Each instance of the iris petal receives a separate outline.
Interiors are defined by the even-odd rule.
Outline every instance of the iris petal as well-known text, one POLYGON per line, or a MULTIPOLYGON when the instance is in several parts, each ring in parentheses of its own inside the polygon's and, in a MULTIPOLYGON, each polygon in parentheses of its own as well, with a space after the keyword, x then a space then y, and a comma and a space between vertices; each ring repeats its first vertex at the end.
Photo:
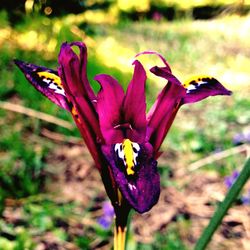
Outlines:
POLYGON ((125 120, 130 125, 130 129, 127 130, 126 137, 131 139, 133 141, 144 142, 146 133, 146 102, 145 93, 146 73, 143 67, 140 62, 136 60, 133 64, 135 65, 133 77, 127 89, 126 96, 124 100, 123 109, 125 120))
POLYGON ((157 202, 159 198, 160 190, 160 177, 157 171, 157 162, 153 158, 153 147, 148 143, 140 144, 141 151, 139 156, 137 169, 135 174, 131 176, 127 175, 126 176, 126 172, 118 162, 115 153, 114 149, 114 145, 110 146, 106 145, 101 148, 108 161, 111 167, 115 181, 116 181, 117 185, 123 196, 127 201, 134 209, 140 213, 143 213, 151 209, 157 202))
POLYGON ((158 151, 169 129, 170 128, 178 110, 182 102, 182 98, 185 96, 186 92, 177 78, 170 73, 167 68, 155 67, 151 69, 151 72, 168 80, 167 84, 158 96, 156 101, 147 114, 148 126, 147 136, 149 141, 152 145, 156 154, 158 151))
POLYGON ((80 131, 82 136, 92 155, 98 168, 100 169, 103 162, 103 156, 100 150, 99 144, 103 139, 100 129, 98 120, 98 116, 95 107, 95 100, 91 99, 91 96, 93 99, 93 92, 88 82, 84 76, 86 76, 85 68, 81 66, 87 63, 83 61, 87 59, 84 50, 85 45, 78 43, 70 44, 64 43, 61 48, 59 56, 60 69, 59 67, 58 71, 61 79, 68 99, 73 106, 72 113, 76 123, 80 131), (79 57, 75 54, 71 47, 73 45, 77 45, 81 52, 79 57))
POLYGON ((188 103, 193 103, 214 95, 230 95, 231 91, 227 90, 224 86, 215 79, 211 77, 207 76, 200 76, 189 81, 183 84, 170 72, 168 67, 160 67, 154 66, 150 71, 154 74, 167 80, 168 84, 164 88, 159 95, 155 103, 150 110, 147 115, 148 124, 148 128, 147 135, 148 139, 153 146, 156 153, 159 149, 168 131, 172 124, 177 112, 181 105, 188 103))
POLYGON ((183 103, 192 103, 197 102, 210 96, 221 95, 231 95, 231 91, 227 90, 219 81, 212 77, 208 76, 197 76, 185 82, 184 83, 183 85, 186 89, 186 94, 184 98, 183 99, 183 103))
POLYGON ((95 95, 88 81, 87 76, 86 70, 87 58, 87 50, 85 44, 78 42, 72 43, 63 43, 60 51, 58 60, 60 65, 63 65, 64 74, 67 79, 65 79, 68 84, 68 88, 72 95, 76 96, 83 95, 88 97, 94 103, 96 99, 95 95), (73 51, 72 46, 76 46, 80 49, 80 54, 79 56, 73 51))
POLYGON ((122 105, 125 94, 122 88, 119 84, 115 79, 108 75, 103 74, 101 75, 97 75, 94 79, 100 83, 101 87, 97 97, 97 111, 99 116, 99 120, 100 126, 103 136, 105 139, 106 144, 113 144, 122 141, 123 137, 123 131, 117 128, 123 123, 122 110, 122 105))
POLYGON ((62 85, 61 80, 59 76, 57 71, 33 64, 24 62, 20 60, 14 60, 15 64, 19 67, 24 74, 27 80, 40 92, 44 95, 51 101, 56 104, 60 107, 67 110, 68 111, 70 111, 70 105, 66 97, 65 91, 62 85))

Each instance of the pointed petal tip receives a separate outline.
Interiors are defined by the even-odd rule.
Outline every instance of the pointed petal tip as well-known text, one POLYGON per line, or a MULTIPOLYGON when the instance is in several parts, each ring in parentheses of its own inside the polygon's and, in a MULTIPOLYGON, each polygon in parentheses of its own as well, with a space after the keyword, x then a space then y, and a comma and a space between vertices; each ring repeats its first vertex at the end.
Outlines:
POLYGON ((107 78, 112 77, 106 74, 98 74, 96 75, 95 75, 93 79, 96 81, 98 81, 98 82, 102 80, 103 79, 109 79, 107 78))
POLYGON ((233 95, 233 92, 230 90, 226 89, 226 91, 225 95, 229 95, 229 96, 233 95))
POLYGON ((117 80, 113 77, 107 74, 97 74, 93 79, 98 82, 102 85, 102 83, 105 84, 110 83, 111 85, 115 84, 113 85, 120 85, 117 80))
POLYGON ((132 65, 138 65, 136 64, 140 63, 137 59, 132 61, 132 65))
POLYGON ((14 58, 13 61, 16 65, 20 64, 21 60, 14 58))
POLYGON ((13 59, 13 61, 17 67, 23 71, 25 67, 26 63, 24 61, 17 59, 13 59))
POLYGON ((71 48, 72 46, 76 46, 82 49, 86 50, 87 48, 85 43, 79 41, 69 42, 65 41, 67 42, 63 42, 61 45, 61 50, 66 48, 70 48, 68 49, 72 50, 71 48))
MULTIPOLYGON (((141 70, 140 73, 141 74, 142 74, 145 79, 143 80, 146 80, 147 74, 146 76, 146 72, 142 64, 139 60, 134 60, 132 63, 132 65, 136 68, 138 68, 135 70, 139 70, 137 69, 141 70)), ((134 74, 137 73, 136 71, 134 74)))

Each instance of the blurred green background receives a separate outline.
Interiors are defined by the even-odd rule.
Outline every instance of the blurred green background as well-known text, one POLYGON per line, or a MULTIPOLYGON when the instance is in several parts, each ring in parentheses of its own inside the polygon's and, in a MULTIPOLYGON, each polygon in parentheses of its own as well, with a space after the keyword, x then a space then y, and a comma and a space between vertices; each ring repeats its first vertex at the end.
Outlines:
MULTIPOLYGON (((73 123, 71 116, 47 100, 30 85, 13 63, 13 58, 57 69, 57 58, 61 43, 67 41, 84 41, 88 48, 88 72, 90 80, 97 91, 97 85, 92 79, 97 73, 105 73, 115 76, 125 88, 130 80, 133 71, 132 60, 137 53, 146 50, 153 50, 162 54, 169 62, 175 75, 182 81, 194 75, 207 74, 214 76, 235 94, 231 97, 221 97, 209 98, 197 104, 183 107, 179 113, 163 146, 166 152, 159 161, 159 170, 162 176, 162 190, 172 187, 181 192, 188 189, 194 173, 188 166, 192 163, 214 153, 236 148, 240 145, 248 145, 250 138, 250 98, 250 1, 202 0, 179 1, 175 0, 139 0, 135 1, 113 0, 73 0, 69 1, 51 0, 28 0, 24 1, 2 0, 0 4, 0 203, 0 249, 110 249, 112 245, 112 228, 105 229, 97 222, 102 213, 102 205, 106 198, 104 190, 99 188, 100 179, 86 150, 81 144, 80 135, 76 128, 70 129, 8 110, 6 102, 30 108, 73 123), (79 174, 79 165, 76 174, 81 186, 80 191, 67 179, 77 162, 91 168, 91 174, 79 174), (60 194, 60 189, 72 184, 72 193, 76 196, 89 196, 83 201, 76 197, 60 194), (98 184, 91 191, 91 195, 86 195, 90 178, 98 184)), ((190 237, 189 233, 195 220, 189 212, 178 212, 166 224, 161 224, 147 240, 132 223, 128 249, 191 249, 199 234, 190 237)), ((205 176, 216 176, 216 182, 220 184, 218 193, 225 192, 222 180, 234 170, 240 170, 246 156, 244 149, 243 153, 231 154, 219 161, 212 161, 196 171, 205 176)), ((148 71, 147 94, 148 108, 152 105, 164 82, 154 77, 148 71)), ((237 236, 232 235, 223 243, 218 239, 214 249, 234 249, 232 243, 239 244, 237 236)), ((147 69, 162 62, 154 56, 142 56, 142 60, 147 69)), ((151 215, 158 214, 157 209, 153 209, 151 215)), ((174 205, 166 201, 166 207, 174 205)), ((151 227, 145 224, 146 232, 151 227)), ((212 205, 221 200, 216 198, 212 205)), ((246 206, 239 201, 238 206, 246 206)), ((161 217, 156 217, 159 222, 161 217)))

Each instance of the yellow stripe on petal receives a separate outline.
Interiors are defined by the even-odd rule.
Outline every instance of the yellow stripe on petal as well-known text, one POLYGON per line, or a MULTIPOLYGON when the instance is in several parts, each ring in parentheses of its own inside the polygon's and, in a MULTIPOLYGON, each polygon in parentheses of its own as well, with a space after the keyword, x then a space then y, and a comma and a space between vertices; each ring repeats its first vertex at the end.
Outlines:
POLYGON ((60 77, 55 74, 51 73, 52 72, 43 71, 41 72, 37 72, 37 73, 39 77, 43 77, 47 78, 52 79, 54 83, 55 83, 62 88, 63 88, 60 77))
POLYGON ((198 75, 200 76, 195 76, 191 78, 190 78, 182 84, 183 86, 187 91, 187 93, 191 93, 189 92, 197 90, 203 85, 205 85, 213 83, 216 81, 213 77, 206 75, 198 75))
POLYGON ((126 164, 127 168, 126 170, 128 175, 133 175, 134 173, 133 166, 134 168, 134 161, 133 163, 134 158, 134 154, 132 142, 128 139, 125 139, 122 144, 123 146, 124 153, 125 159, 126 164))
POLYGON ((79 119, 79 115, 75 107, 76 106, 72 106, 71 112, 74 117, 77 121, 79 123, 81 123, 81 120, 79 119))
POLYGON ((124 139, 122 143, 116 143, 114 149, 114 150, 119 158, 122 161, 126 171, 127 176, 128 175, 134 175, 135 173, 135 167, 138 165, 137 160, 140 150, 140 146, 138 143, 130 141, 129 139, 124 139))
POLYGON ((209 84, 209 83, 213 78, 213 77, 206 75, 197 75, 199 76, 194 76, 185 81, 182 85, 187 89, 191 86, 189 85, 194 85, 209 84))

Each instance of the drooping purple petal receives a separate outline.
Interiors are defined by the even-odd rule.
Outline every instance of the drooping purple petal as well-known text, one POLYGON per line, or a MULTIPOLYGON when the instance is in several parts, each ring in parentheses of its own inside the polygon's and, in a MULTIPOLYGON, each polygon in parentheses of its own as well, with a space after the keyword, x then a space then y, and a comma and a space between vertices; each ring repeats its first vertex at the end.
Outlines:
POLYGON ((169 71, 168 67, 158 67, 156 66, 151 69, 151 72, 160 77, 164 78, 168 81, 168 85, 166 86, 158 97, 156 102, 153 106, 149 112, 147 116, 148 124, 149 129, 147 134, 150 142, 153 146, 156 151, 157 152, 173 121, 177 112, 181 105, 188 103, 196 102, 201 100, 207 97, 217 95, 229 95, 232 93, 225 88, 215 79, 211 77, 199 77, 194 79, 190 82, 187 82, 183 84, 169 71), (159 123, 159 126, 155 125, 159 123))
POLYGON ((182 99, 185 95, 185 90, 180 84, 179 80, 174 76, 165 68, 155 67, 151 69, 151 72, 168 80, 167 84, 158 96, 156 101, 149 111, 147 115, 148 126, 147 137, 149 141, 152 145, 154 149, 155 153, 157 153, 169 129, 170 128, 178 110, 182 102, 182 99))
POLYGON ((140 213, 143 213, 151 209, 157 202, 159 198, 160 190, 160 177, 157 171, 157 162, 153 158, 153 147, 148 143, 140 144, 140 150, 137 161, 137 164, 134 175, 127 175, 126 170, 122 164, 123 163, 119 163, 119 159, 116 155, 114 145, 106 145, 102 147, 103 152, 107 159, 110 164, 113 174, 115 180, 123 196, 127 201, 134 209, 140 213))
POLYGON ((122 114, 122 105, 124 97, 124 92, 122 88, 119 84, 115 79, 108 75, 103 74, 101 75, 97 75, 94 79, 100 83, 101 87, 97 97, 97 110, 99 118, 100 127, 105 140, 106 144, 113 144, 119 142, 121 142, 124 137, 124 135, 121 127, 123 119, 122 114))
POLYGON ((24 74, 26 78, 35 88, 49 99, 60 107, 69 111, 70 111, 70 108, 68 100, 67 100, 65 91, 62 85, 60 77, 58 76, 58 72, 54 70, 46 68, 46 67, 39 66, 29 63, 24 62, 19 60, 14 60, 15 64, 19 67, 24 74))
POLYGON ((184 82, 183 86, 186 88, 186 94, 184 98, 183 99, 183 104, 188 103, 192 103, 197 102, 206 98, 210 96, 221 95, 231 95, 232 92, 226 89, 219 81, 212 77, 208 76, 197 76, 199 77, 195 77, 188 81, 184 82))
POLYGON ((123 110, 126 123, 130 124, 130 128, 126 132, 126 137, 131 139, 133 141, 140 143, 144 142, 146 133, 146 104, 145 93, 146 73, 143 67, 140 62, 136 60, 133 64, 135 65, 133 77, 128 87, 124 101, 123 106, 123 110))

